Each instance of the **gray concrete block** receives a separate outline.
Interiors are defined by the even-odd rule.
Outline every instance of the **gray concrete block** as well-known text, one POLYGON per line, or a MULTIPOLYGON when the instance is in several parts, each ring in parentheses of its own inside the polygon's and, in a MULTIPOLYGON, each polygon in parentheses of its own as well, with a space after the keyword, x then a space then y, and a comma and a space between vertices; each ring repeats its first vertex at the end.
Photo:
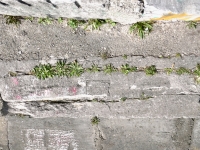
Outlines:
POLYGON ((90 119, 83 119, 61 118, 51 118, 41 119, 25 118, 14 117, 9 119, 8 124, 8 134, 9 146, 10 150, 16 150, 29 149, 34 150, 39 149, 41 150, 46 149, 53 150, 57 149, 84 150, 91 150, 95 149, 94 140, 94 130, 90 122, 90 119))
POLYGON ((0 117, 0 150, 9 150, 8 145, 8 138, 7 131, 8 133, 7 128, 7 118, 3 117, 0 117))
POLYGON ((127 120, 123 119, 106 119, 100 118, 101 120, 98 126, 101 136, 102 134, 102 139, 99 145, 99 149, 114 150, 133 150, 131 149, 138 150, 151 150, 160 149, 181 150, 185 149, 185 150, 189 148, 191 132, 193 125, 192 119, 170 119, 172 120, 164 119, 151 119, 147 118, 143 119, 136 118, 127 120))
POLYGON ((53 117, 51 116, 58 117, 85 118, 86 117, 98 116, 104 118, 114 118, 118 119, 122 118, 126 119, 137 118, 192 118, 200 118, 199 108, 200 110, 199 99, 199 95, 166 95, 164 96, 159 96, 145 100, 134 100, 136 99, 127 100, 124 102, 110 101, 112 102, 74 102, 70 103, 42 102, 28 102, 8 103, 8 112, 12 114, 19 114, 30 115, 31 117, 40 118, 53 117))
POLYGON ((196 150, 200 149, 200 142, 199 137, 200 139, 200 120, 198 119, 194 119, 194 126, 191 139, 192 139, 191 146, 190 145, 190 150, 196 150))

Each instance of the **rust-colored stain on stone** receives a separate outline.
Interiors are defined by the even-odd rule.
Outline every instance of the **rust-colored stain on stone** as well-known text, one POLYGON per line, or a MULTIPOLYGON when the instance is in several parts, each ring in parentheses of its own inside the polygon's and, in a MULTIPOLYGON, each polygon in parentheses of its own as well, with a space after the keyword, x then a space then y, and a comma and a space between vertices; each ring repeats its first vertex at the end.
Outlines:
POLYGON ((183 20, 187 21, 190 20, 197 20, 195 21, 200 20, 200 16, 196 16, 187 14, 186 13, 176 14, 170 13, 168 14, 163 16, 159 18, 152 18, 152 20, 174 20, 172 19, 183 20))

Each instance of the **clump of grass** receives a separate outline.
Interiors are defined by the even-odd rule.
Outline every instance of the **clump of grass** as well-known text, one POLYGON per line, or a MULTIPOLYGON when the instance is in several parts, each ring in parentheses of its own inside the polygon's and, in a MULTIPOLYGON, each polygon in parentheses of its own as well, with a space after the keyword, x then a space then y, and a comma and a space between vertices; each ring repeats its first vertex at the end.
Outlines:
POLYGON ((112 19, 108 19, 106 20, 105 21, 105 22, 113 26, 117 25, 115 24, 117 23, 111 20, 112 19))
POLYGON ((52 78, 55 74, 54 73, 53 68, 51 64, 40 64, 40 65, 35 67, 32 72, 34 75, 40 79, 52 78))
POLYGON ((72 77, 74 76, 79 77, 83 72, 84 74, 84 69, 77 61, 73 61, 75 62, 68 64, 68 65, 69 76, 72 77))
POLYGON ((83 20, 70 19, 69 18, 67 23, 71 28, 75 29, 79 27, 81 25, 87 22, 83 20))
POLYGON ((187 21, 187 27, 190 29, 195 29, 197 26, 198 25, 196 21, 187 21))
POLYGON ((106 74, 112 74, 110 73, 114 72, 118 70, 111 64, 109 64, 105 66, 104 71, 106 74))
POLYGON ((32 22, 33 22, 34 18, 35 17, 26 17, 26 20, 28 20, 32 22))
POLYGON ((195 78, 194 78, 197 83, 199 84, 200 82, 200 64, 197 64, 196 70, 193 72, 195 76, 195 78))
POLYGON ((90 72, 97 72, 101 71, 100 67, 96 66, 98 65, 93 64, 91 67, 91 68, 86 69, 90 72))
POLYGON ((101 121, 100 120, 97 116, 94 116, 91 120, 92 125, 99 125, 97 124, 101 121))
POLYGON ((125 54, 123 56, 124 59, 127 59, 128 56, 125 54))
POLYGON ((58 61, 56 64, 55 69, 54 67, 55 75, 60 76, 68 76, 69 71, 68 70, 66 67, 66 61, 58 61))
POLYGON ((48 25, 52 23, 53 19, 48 17, 46 18, 40 18, 38 19, 38 23, 45 25, 48 25))
POLYGON ((180 53, 176 53, 176 57, 178 58, 182 58, 182 55, 180 53))
POLYGON ((125 97, 122 97, 120 100, 124 102, 125 101, 129 98, 125 97))
POLYGON ((139 100, 147 100, 151 98, 153 98, 144 94, 146 93, 142 92, 142 94, 140 96, 139 100))
POLYGON ((61 17, 60 16, 57 20, 60 25, 63 21, 63 18, 61 17))
POLYGON ((176 74, 181 75, 186 73, 189 74, 190 72, 190 70, 183 67, 181 67, 176 70, 176 74))
POLYGON ((165 68, 165 72, 169 75, 175 70, 172 68, 165 68))
POLYGON ((131 66, 128 65, 130 64, 126 64, 121 66, 121 71, 122 73, 127 75, 128 73, 132 72, 137 71, 137 67, 131 66))
POLYGON ((138 33, 139 36, 143 39, 144 38, 146 34, 148 34, 152 31, 153 27, 153 22, 151 21, 144 21, 142 22, 138 22, 130 26, 130 29, 129 29, 131 33, 134 31, 138 33))
POLYGON ((85 27, 86 30, 88 26, 92 26, 92 29, 95 30, 100 30, 100 28, 102 25, 107 23, 106 20, 100 19, 90 19, 89 21, 88 19, 87 25, 85 27))
POLYGON ((17 26, 20 24, 21 24, 21 19, 24 19, 22 17, 18 16, 13 16, 5 15, 4 17, 6 20, 6 24, 13 24, 17 26))
POLYGON ((157 73, 157 70, 155 65, 151 65, 151 66, 146 67, 144 70, 147 76, 148 75, 153 75, 157 73))

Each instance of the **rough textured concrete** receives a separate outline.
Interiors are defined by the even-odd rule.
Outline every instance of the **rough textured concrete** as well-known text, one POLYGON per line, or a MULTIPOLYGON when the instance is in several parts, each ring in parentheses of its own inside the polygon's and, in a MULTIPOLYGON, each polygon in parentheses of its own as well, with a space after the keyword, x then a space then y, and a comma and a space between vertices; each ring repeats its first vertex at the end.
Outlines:
POLYGON ((11 77, 5 78, 4 82, 1 87, 1 95, 4 101, 9 102, 36 101, 46 100, 59 101, 67 101, 80 100, 80 101, 97 99, 102 100, 109 101, 113 100, 118 101, 123 97, 126 97, 132 99, 140 99, 142 94, 146 95, 148 97, 155 97, 161 95, 174 95, 187 94, 200 95, 200 85, 195 83, 194 76, 184 75, 173 75, 159 74, 152 76, 148 76, 144 73, 131 73, 127 75, 123 75, 122 73, 114 73, 110 75, 106 75, 105 73, 85 73, 79 78, 56 77, 44 80, 40 80, 33 76, 23 76, 11 77))
POLYGON ((38 24, 36 21, 31 22, 27 20, 23 21, 19 28, 12 25, 6 25, 1 16, 0 31, 0 60, 32 60, 53 59, 51 58, 60 59, 66 59, 84 57, 90 57, 99 56, 100 53, 107 52, 112 56, 132 55, 151 56, 164 56, 175 55, 179 53, 187 55, 195 55, 200 56, 200 50, 199 52, 200 42, 198 39, 200 39, 200 26, 197 26, 197 29, 191 30, 186 27, 187 24, 182 22, 159 22, 155 24, 152 32, 145 39, 141 39, 134 34, 129 34, 129 26, 122 26, 118 25, 112 29, 110 26, 105 26, 101 28, 101 31, 86 31, 81 29, 73 30, 66 26, 67 23, 59 24, 55 22, 51 25, 46 26, 38 24))
POLYGON ((29 115, 36 118, 57 117, 83 118, 88 117, 97 116, 105 118, 114 118, 118 119, 123 118, 125 119, 138 118, 183 118, 181 117, 188 118, 199 118, 200 116, 199 110, 200 110, 199 100, 199 96, 195 95, 169 95, 165 96, 160 96, 146 100, 134 100, 134 99, 118 102, 114 101, 110 102, 74 102, 70 103, 52 102, 45 101, 39 102, 18 102, 8 103, 9 108, 8 109, 9 114, 20 114, 29 115))
POLYGON ((7 136, 8 129, 7 131, 7 118, 3 117, 0 117, 0 150, 9 150, 8 147, 8 136, 7 138, 8 134, 7 136))
POLYGON ((170 1, 166 0, 130 0, 75 0, 66 0, 68 1, 62 0, 35 0, 24 1, 18 0, 14 1, 10 0, 3 0, 0 4, 0 14, 13 15, 23 16, 46 17, 51 17, 55 18, 62 17, 84 19, 96 18, 105 19, 111 19, 117 22, 124 24, 128 24, 133 23, 144 20, 149 20, 153 18, 159 18, 167 14, 172 13, 188 13, 184 17, 181 15, 175 17, 175 19, 181 19, 186 20, 195 19, 199 17, 200 7, 200 2, 197 0, 189 0, 185 1, 173 0, 170 1))
POLYGON ((58 0, 60 1, 53 0, 49 1, 45 0, 37 1, 39 0, 20 1, 4 0, 0 5, 0 14, 14 15, 23 16, 46 17, 52 17, 59 18, 57 17, 78 18, 84 19, 95 18, 105 19, 109 18, 113 19, 115 21, 127 24, 128 23, 135 22, 141 17, 143 9, 143 3, 137 0, 126 1, 120 2, 116 0, 109 1, 105 0, 83 0, 85 1, 80 0, 74 1, 76 0, 58 0))
MULTIPOLYGON (((122 149, 129 150, 133 149, 136 150, 142 150, 167 149, 178 150, 189 149, 192 142, 191 137, 194 123, 193 119, 148 119, 136 119, 136 118, 127 120, 123 119, 114 119, 100 118, 100 121, 98 125, 91 125, 90 118, 82 119, 60 118, 36 119, 24 117, 23 118, 15 117, 9 117, 8 136, 9 142, 9 146, 10 150, 35 149, 58 149, 67 148, 71 150, 89 150, 87 149, 95 150, 118 150, 122 149)), ((199 140, 196 137, 195 140, 199 140)), ((199 128, 197 125, 197 129, 199 128)))
POLYGON ((159 149, 182 150, 190 149, 189 148, 191 142, 190 138, 193 126, 193 119, 175 119, 171 120, 161 119, 163 120, 155 119, 140 119, 120 120, 112 119, 110 120, 106 119, 102 119, 99 125, 99 129, 101 132, 103 138, 100 145, 103 150, 115 150, 119 149, 130 150, 132 149, 137 150, 152 150, 159 149))
POLYGON ((14 117, 16 118, 9 118, 8 130, 9 148, 11 150, 23 150, 27 149, 36 150, 36 149, 41 150, 47 149, 52 150, 58 149, 81 150, 89 150, 87 149, 93 150, 95 149, 94 140, 94 129, 93 129, 89 119, 79 119, 77 120, 69 118, 53 118, 38 120, 39 119, 19 118, 14 117))

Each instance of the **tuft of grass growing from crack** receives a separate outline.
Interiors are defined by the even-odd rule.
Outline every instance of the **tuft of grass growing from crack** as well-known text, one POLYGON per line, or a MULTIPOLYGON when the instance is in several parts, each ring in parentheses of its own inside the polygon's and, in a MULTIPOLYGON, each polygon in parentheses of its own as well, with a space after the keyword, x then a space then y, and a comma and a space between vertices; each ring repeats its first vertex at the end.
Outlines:
POLYGON ((127 59, 128 56, 125 54, 123 56, 124 59, 127 59))
POLYGON ((18 16, 13 16, 5 15, 4 17, 6 20, 6 24, 9 24, 7 25, 12 24, 13 24, 17 26, 20 24, 21 24, 21 19, 24 19, 22 17, 18 16))
POLYGON ((48 25, 52 24, 53 19, 48 17, 46 18, 39 18, 38 21, 39 24, 48 25))
POLYGON ((156 66, 155 65, 151 65, 151 66, 146 67, 144 70, 147 76, 148 75, 155 75, 157 72, 156 66))
POLYGON ((187 21, 187 27, 190 29, 195 29, 197 26, 199 24, 195 21, 187 21))
POLYGON ((60 76, 68 76, 68 72, 69 73, 67 68, 66 67, 66 61, 61 61, 61 60, 57 62, 55 68, 54 69, 55 75, 60 76))
POLYGON ((165 68, 164 71, 168 74, 166 75, 171 75, 169 74, 173 73, 174 69, 172 68, 165 68))
POLYGON ((125 101, 129 98, 125 97, 122 97, 120 100, 124 102, 125 101))
POLYGON ((92 125, 98 125, 100 121, 100 119, 96 116, 94 116, 91 120, 92 125))
POLYGON ((137 67, 133 66, 129 66, 129 64, 124 64, 126 65, 122 65, 120 70, 121 70, 122 73, 126 75, 131 72, 133 72, 137 71, 137 67))
POLYGON ((104 21, 114 27, 116 24, 116 22, 115 22, 110 19, 107 19, 104 21))
POLYGON ((27 17, 24 19, 31 21, 29 22, 33 22, 34 18, 34 17, 29 16, 31 17, 27 17))
POLYGON ((43 80, 47 78, 51 78, 55 75, 53 69, 52 65, 50 64, 41 64, 37 66, 33 69, 32 73, 37 77, 40 79, 44 79, 43 80))
POLYGON ((76 61, 73 62, 69 64, 68 65, 69 76, 72 77, 78 77, 82 74, 84 73, 84 68, 76 61))
POLYGON ((131 34, 133 32, 135 32, 133 31, 137 32, 137 33, 142 39, 145 38, 145 35, 150 33, 152 31, 153 27, 153 22, 151 21, 144 21, 142 22, 138 22, 134 24, 131 25, 129 29, 131 34))
POLYGON ((83 20, 70 19, 69 18, 67 23, 71 28, 75 29, 79 27, 79 26, 84 24, 85 23, 87 22, 83 20))
POLYGON ((140 96, 139 100, 147 100, 153 97, 147 96, 143 91, 142 94, 140 96))
POLYGON ((89 21, 88 19, 87 25, 85 27, 86 30, 88 26, 91 26, 92 28, 92 30, 100 30, 100 28, 102 25, 107 23, 106 20, 100 19, 90 19, 89 21))
POLYGON ((189 74, 190 72, 190 70, 183 67, 181 67, 176 70, 176 74, 180 75, 185 74, 189 74))
POLYGON ((63 23, 63 18, 61 17, 60 16, 57 20, 59 24, 63 23))
POLYGON ((98 65, 93 64, 91 67, 91 68, 86 69, 90 72, 94 72, 93 73, 101 71, 100 67, 96 66, 98 65))
POLYGON ((107 74, 111 74, 113 72, 117 71, 117 67, 116 69, 112 64, 107 64, 109 65, 106 65, 103 71, 107 74))

